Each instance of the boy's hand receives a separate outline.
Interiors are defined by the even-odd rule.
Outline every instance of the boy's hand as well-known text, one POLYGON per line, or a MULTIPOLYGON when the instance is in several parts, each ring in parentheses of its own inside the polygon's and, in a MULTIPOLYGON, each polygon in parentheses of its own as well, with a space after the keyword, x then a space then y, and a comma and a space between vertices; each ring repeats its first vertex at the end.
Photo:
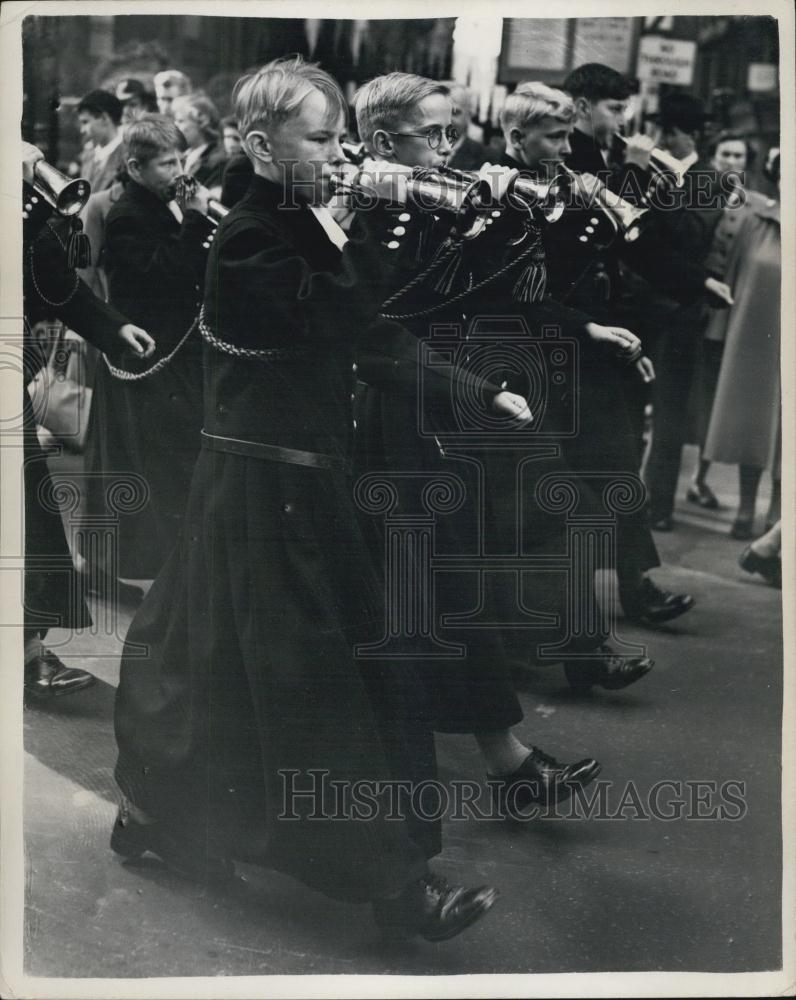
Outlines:
POLYGON ((412 168, 401 164, 380 160, 366 159, 359 172, 356 183, 379 199, 405 204, 407 200, 407 181, 412 177, 412 168))
POLYGON ((127 352, 139 358, 147 358, 152 355, 155 349, 155 341, 147 332, 133 324, 125 324, 119 329, 118 334, 125 346, 127 352))
POLYGON ((526 401, 524 397, 508 391, 502 391, 495 396, 492 403, 493 408, 496 413, 512 417, 523 423, 528 423, 532 421, 533 417, 526 401))
POLYGON ((208 212, 208 203, 210 196, 210 192, 201 184, 197 183, 194 188, 190 197, 185 203, 185 209, 198 211, 205 216, 208 212))
POLYGON ((23 173, 23 178, 26 183, 32 185, 34 181, 34 167, 36 162, 44 159, 43 153, 35 146, 29 143, 22 141, 23 161, 22 160, 23 173))
POLYGON ((641 134, 637 134, 630 137, 626 140, 625 151, 625 163, 631 163, 637 165, 646 171, 649 171, 650 158, 650 154, 655 146, 654 140, 649 136, 641 134))

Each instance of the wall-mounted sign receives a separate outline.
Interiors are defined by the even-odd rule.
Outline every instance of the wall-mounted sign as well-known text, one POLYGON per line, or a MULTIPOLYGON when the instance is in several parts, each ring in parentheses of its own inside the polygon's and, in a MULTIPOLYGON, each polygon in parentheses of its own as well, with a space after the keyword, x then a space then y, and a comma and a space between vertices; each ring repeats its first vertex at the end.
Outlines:
POLYGON ((530 66, 544 70, 564 71, 567 66, 568 32, 569 19, 533 19, 517 18, 511 20, 511 31, 509 35, 506 57, 508 68, 530 66))
POLYGON ((571 65, 575 67, 588 63, 597 62, 608 66, 622 73, 628 73, 631 68, 631 59, 635 30, 634 18, 625 17, 597 17, 593 18, 577 18, 575 26, 575 38, 571 65))
POLYGON ((503 84, 532 80, 539 80, 556 86, 561 84, 568 73, 574 68, 585 63, 597 62, 605 64, 623 73, 634 73, 635 56, 642 19, 629 17, 604 17, 600 18, 507 18, 503 19, 503 34, 498 79, 503 84))
POLYGON ((658 36, 643 36, 640 43, 637 64, 637 76, 644 81, 688 86, 692 84, 696 59, 697 45, 694 41, 677 40, 658 36))

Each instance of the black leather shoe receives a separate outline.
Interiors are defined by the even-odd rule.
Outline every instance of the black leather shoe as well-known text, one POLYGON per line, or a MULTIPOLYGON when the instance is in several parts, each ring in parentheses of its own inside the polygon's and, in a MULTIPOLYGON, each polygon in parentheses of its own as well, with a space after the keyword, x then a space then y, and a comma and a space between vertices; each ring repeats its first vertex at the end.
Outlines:
POLYGON ((430 874, 408 885, 401 895, 393 899, 380 899, 373 902, 374 918, 384 937, 390 940, 406 940, 418 935, 427 941, 438 942, 449 940, 463 931, 485 915, 499 896, 497 889, 487 886, 470 889, 460 886, 452 886, 442 876, 430 874))
POLYGON ((627 591, 620 586, 620 598, 625 615, 628 620, 644 625, 658 625, 676 618, 690 610, 694 605, 694 600, 689 594, 675 594, 659 588, 650 577, 644 576, 640 585, 635 590, 627 591))
POLYGON ((564 667, 567 679, 572 689, 578 693, 586 693, 594 686, 599 686, 609 690, 620 690, 638 681, 652 669, 654 661, 647 657, 627 657, 616 654, 608 644, 602 644, 595 652, 595 656, 590 659, 566 661, 564 667))
POLYGON ((29 661, 25 666, 24 689, 26 694, 39 700, 47 700, 55 697, 74 693, 95 684, 95 677, 86 671, 67 667, 49 650, 45 649, 42 654, 29 661))
POLYGON ((760 555, 753 550, 750 545, 744 549, 739 558, 739 564, 741 568, 750 573, 758 573, 771 585, 779 589, 782 587, 781 564, 781 556, 775 556, 766 557, 760 555))
POLYGON ((494 803, 502 815, 507 813, 512 814, 531 805, 545 806, 568 799, 573 793, 575 786, 584 787, 594 780, 601 771, 601 765, 593 759, 585 759, 573 764, 563 764, 534 746, 530 754, 516 770, 507 776, 488 775, 494 803))
POLYGON ((686 494, 686 498, 689 502, 694 503, 705 509, 709 509, 714 510, 720 507, 718 499, 707 484, 703 483, 692 483, 688 488, 686 494))
POLYGON ((182 876, 204 882, 221 882, 230 880, 234 874, 234 865, 230 860, 201 853, 169 832, 157 821, 145 823, 131 815, 129 804, 125 799, 120 806, 110 839, 110 848, 126 860, 138 859, 147 853, 155 854, 170 868, 182 876))
POLYGON ((671 515, 665 515, 654 519, 651 521, 651 526, 653 530, 661 532, 669 532, 673 530, 673 519, 671 515))

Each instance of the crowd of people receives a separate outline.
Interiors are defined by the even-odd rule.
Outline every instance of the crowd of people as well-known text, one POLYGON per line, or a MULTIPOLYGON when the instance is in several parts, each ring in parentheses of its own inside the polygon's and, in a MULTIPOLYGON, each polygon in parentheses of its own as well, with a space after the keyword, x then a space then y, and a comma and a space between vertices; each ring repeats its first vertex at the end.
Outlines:
MULTIPOLYGON (((348 104, 333 77, 296 57, 268 64, 237 82, 229 119, 178 70, 86 95, 76 109, 86 147, 80 171, 93 190, 81 216, 93 259, 78 275, 69 264, 70 221, 58 218, 36 187, 37 148, 25 153, 25 316, 57 318, 98 348, 86 453, 88 515, 106 511, 112 477, 129 474, 146 484, 146 503, 120 517, 112 549, 72 553, 85 587, 138 606, 127 636, 115 706, 120 806, 110 845, 125 858, 151 852, 194 879, 227 879, 236 860, 265 864, 339 899, 369 903, 384 935, 445 941, 482 917, 498 898, 496 888, 453 886, 428 866, 442 848, 440 823, 413 807, 387 819, 390 783, 420 787, 435 777, 434 732, 473 734, 497 809, 504 814, 561 801, 598 777, 599 761, 562 762, 516 734, 524 715, 516 691, 518 663, 561 663, 573 692, 615 691, 643 681, 654 661, 611 648, 613 603, 597 590, 597 570, 615 570, 624 618, 649 630, 688 613, 695 600, 658 584, 655 532, 675 530, 673 511, 684 443, 698 443, 701 456, 686 499, 709 511, 720 504, 708 482, 713 461, 739 465, 740 501, 731 535, 751 541, 740 566, 779 587, 779 218, 777 201, 743 186, 752 148, 744 135, 726 132, 706 140, 707 113, 696 96, 671 94, 648 121, 655 134, 630 134, 630 81, 594 62, 574 69, 558 89, 533 80, 518 85, 501 110, 502 149, 481 145, 464 86, 395 71, 368 81, 348 104), (415 552, 398 552, 362 498, 369 484, 410 516, 437 485, 461 494, 434 518, 435 556, 517 552, 520 583, 499 572, 479 574, 478 594, 450 570, 424 590, 415 552), (571 553, 562 483, 581 511, 611 521, 610 542, 586 560, 571 553), (284 818, 285 774, 306 778, 320 767, 329 778, 318 799, 296 803, 296 815, 284 818), (341 819, 337 788, 374 788, 370 813, 341 819), (755 501, 764 469, 775 482, 764 536, 755 539, 755 501), (439 329, 458 332, 451 351, 422 351, 439 329), (442 622, 448 656, 431 655, 423 640, 442 622), (458 627, 477 604, 488 610, 489 628, 458 627), (402 648, 383 639, 397 619, 410 623, 402 648), (536 629, 516 628, 517 602, 538 614, 536 629), (556 346, 569 368, 536 376, 554 355, 556 346), (569 564, 552 574, 549 561, 569 552, 569 564), (146 595, 129 580, 154 580, 146 595)), ((84 626, 89 611, 58 593, 62 578, 30 560, 26 583, 25 693, 43 700, 89 687, 92 675, 61 663, 44 645, 43 615, 57 613, 64 628, 84 626)), ((58 518, 36 512, 46 468, 27 407, 26 468, 28 556, 68 552, 58 518)), ((771 151, 766 173, 778 184, 779 154, 771 151)))

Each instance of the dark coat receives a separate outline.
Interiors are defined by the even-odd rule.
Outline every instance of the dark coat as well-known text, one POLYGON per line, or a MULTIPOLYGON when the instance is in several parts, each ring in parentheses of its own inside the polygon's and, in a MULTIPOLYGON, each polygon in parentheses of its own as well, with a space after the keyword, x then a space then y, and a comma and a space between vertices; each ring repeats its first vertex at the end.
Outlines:
MULTIPOLYGON (((88 513, 97 514, 104 510, 107 478, 129 474, 143 478, 149 498, 140 509, 119 515, 118 575, 134 578, 154 578, 175 539, 199 445, 202 381, 200 337, 195 330, 172 359, 154 374, 133 381, 115 377, 103 362, 98 365, 88 434, 86 466, 95 476, 89 488, 88 513)), ((191 327, 197 315, 209 234, 213 229, 201 213, 187 210, 181 226, 165 203, 132 181, 107 216, 104 258, 111 302, 155 338, 157 347, 152 358, 126 366, 135 374, 148 370, 172 353, 191 327)))
POLYGON ((366 229, 351 238, 341 258, 309 210, 279 211, 282 190, 256 176, 246 196, 221 223, 208 263, 204 309, 206 346, 204 414, 205 445, 196 466, 180 541, 129 630, 116 706, 116 729, 120 752, 116 779, 138 805, 190 838, 198 827, 221 851, 258 859, 336 897, 366 899, 398 888, 424 871, 425 857, 439 851, 438 827, 411 822, 413 841, 401 822, 308 820, 308 801, 296 803, 302 819, 282 823, 284 771, 297 770, 296 787, 307 788, 310 768, 323 768, 333 781, 420 779, 434 775, 433 746, 413 665, 354 660, 353 645, 381 637, 384 597, 360 529, 347 466, 352 429, 355 350, 394 332, 389 324, 371 325, 383 294, 384 254, 366 229), (134 656, 141 642, 150 650, 145 659, 134 656))
MULTIPOLYGON (((428 348, 439 335, 438 356, 458 365, 454 391, 441 400, 428 397, 425 374, 418 367, 411 387, 384 384, 364 394, 361 403, 364 445, 360 458, 365 469, 383 469, 394 476, 403 514, 424 513, 419 498, 422 483, 435 477, 457 478, 466 502, 458 509, 436 517, 434 553, 451 558, 474 557, 485 568, 498 553, 536 556, 564 551, 563 520, 541 510, 535 499, 535 485, 545 474, 566 473, 556 435, 557 408, 551 396, 573 390, 569 379, 530 387, 527 373, 546 369, 550 344, 542 344, 542 329, 555 327, 568 342, 575 338, 588 317, 550 302, 523 303, 514 298, 513 288, 524 269, 517 250, 506 251, 508 236, 516 237, 515 219, 504 218, 465 247, 461 265, 448 292, 434 290, 435 280, 418 281, 450 227, 450 218, 419 226, 414 240, 410 239, 415 213, 411 209, 401 213, 401 226, 407 229, 400 267, 401 280, 382 311, 399 317, 428 348), (490 397, 469 394, 463 375, 489 372, 489 380, 530 398, 535 423, 523 432, 509 432, 489 409, 490 397), (521 488, 517 488, 517 467, 523 467, 521 488), (492 280, 505 267, 503 278, 492 280)), ((502 628, 497 623, 521 624, 516 591, 503 592, 511 574, 488 572, 480 582, 473 572, 438 573, 434 615, 439 640, 463 646, 466 655, 438 659, 424 677, 436 730, 465 733, 504 729, 523 719, 504 642, 516 661, 535 657, 534 648, 561 635, 538 618, 535 630, 502 628), (463 620, 463 628, 442 620, 452 614, 463 620), (480 627, 466 617, 475 609, 480 627)), ((563 575, 529 572, 522 574, 524 608, 564 619, 563 575)))
MULTIPOLYGON (((98 299, 67 265, 66 243, 71 229, 56 216, 49 220, 51 209, 40 200, 24 221, 23 233, 24 355, 25 387, 47 361, 30 340, 30 329, 43 318, 60 320, 92 344, 118 360, 118 330, 129 321, 115 309, 98 299)), ((91 618, 77 586, 61 517, 47 469, 47 461, 36 436, 36 414, 26 388, 23 394, 25 516, 25 627, 46 630, 49 626, 74 629, 90 625, 91 618)), ((35 192, 25 185, 23 200, 28 205, 35 192)))
POLYGON ((245 195, 251 183, 253 175, 253 170, 251 162, 246 154, 242 152, 231 157, 224 167, 220 200, 226 207, 230 208, 237 204, 245 195))
MULTIPOLYGON (((581 328, 579 335, 577 390, 579 421, 576 433, 562 436, 561 444, 566 460, 574 470, 584 473, 599 472, 638 475, 641 463, 641 444, 638 420, 643 404, 643 383, 634 368, 623 368, 612 355, 589 340, 581 328)), ((559 299, 586 312, 597 323, 627 327, 637 333, 634 314, 624 295, 616 242, 606 244, 611 230, 601 215, 569 203, 561 219, 543 228, 548 270, 548 287, 554 300, 559 299)), ((659 557, 648 524, 647 512, 642 509, 618 517, 616 567, 622 579, 659 565, 659 557)), ((598 148, 576 129, 572 135, 573 169, 607 178, 608 172, 598 148)), ((503 165, 518 167, 517 162, 506 157, 503 165)))
POLYGON ((455 151, 448 161, 448 166, 461 170, 477 170, 490 158, 484 145, 470 138, 466 135, 461 144, 455 151))

